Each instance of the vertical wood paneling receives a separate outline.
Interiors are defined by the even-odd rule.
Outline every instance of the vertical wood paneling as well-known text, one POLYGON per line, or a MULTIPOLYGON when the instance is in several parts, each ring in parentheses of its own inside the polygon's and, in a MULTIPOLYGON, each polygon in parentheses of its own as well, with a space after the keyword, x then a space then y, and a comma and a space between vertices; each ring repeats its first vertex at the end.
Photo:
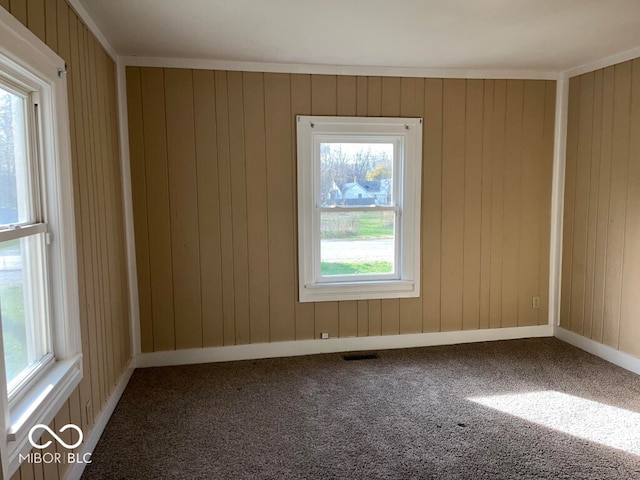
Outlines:
POLYGON ((20 21, 23 25, 27 26, 27 0, 10 0, 10 11, 12 15, 20 21))
POLYGON ((463 246, 464 236, 465 138, 466 124, 465 119, 466 81, 458 79, 444 80, 443 100, 444 108, 443 112, 442 189, 442 210, 447 213, 442 215, 442 247, 441 302, 441 330, 446 331, 462 330, 463 288, 463 271, 464 267, 463 246))
MULTIPOLYGON (((78 22, 63 0, 57 0, 57 30, 59 34, 58 44, 61 52, 69 61, 68 86, 70 90, 69 96, 70 129, 74 182, 74 193, 78 265, 79 299, 81 331, 81 342, 83 354, 83 378, 79 386, 80 404, 84 405, 93 398, 93 386, 97 384, 97 354, 95 345, 92 341, 91 333, 95 328, 92 323, 94 306, 93 295, 93 280, 91 273, 92 263, 86 255, 90 255, 90 240, 88 204, 83 203, 87 196, 84 179, 86 176, 84 170, 85 163, 83 158, 85 151, 84 126, 82 104, 82 91, 80 78, 77 74, 81 72, 79 62, 78 22)), ((87 428, 91 420, 80 414, 83 431, 87 428)))
POLYGON ((89 215, 88 228, 90 232, 89 242, 92 255, 86 258, 92 263, 93 275, 94 321, 90 323, 91 353, 96 359, 96 375, 92 376, 92 386, 94 402, 101 404, 104 397, 104 382, 106 377, 105 373, 104 350, 102 342, 103 317, 102 282, 100 266, 101 254, 98 239, 98 214, 96 204, 94 173, 95 146, 94 142, 96 127, 95 118, 92 113, 91 94, 91 71, 88 50, 87 33, 79 21, 76 21, 80 56, 79 66, 84 77, 81 83, 83 116, 87 124, 85 131, 85 152, 86 176, 84 183, 87 192, 89 215))
POLYGON ((46 42, 45 12, 45 0, 27 0, 27 25, 30 30, 44 42, 46 42))
MULTIPOLYGON (((606 259, 606 254, 608 239, 609 211, 609 203, 613 123, 614 67, 609 67, 603 70, 602 109, 601 149, 599 179, 600 183, 598 194, 598 217, 596 229, 596 250, 594 284, 593 303, 592 339, 602 342, 604 325, 604 302, 606 259)), ((563 293, 567 295, 566 291, 563 287, 563 293)))
POLYGON ((594 74, 587 74, 580 77, 579 94, 577 144, 576 155, 579 160, 576 164, 574 203, 574 213, 572 249, 571 298, 569 321, 569 328, 578 334, 583 334, 584 306, 584 295, 586 275, 586 263, 587 229, 592 151, 593 109, 593 101, 594 97, 593 86, 594 74))
POLYGON ((504 186, 505 150, 505 130, 507 81, 497 79, 494 84, 494 96, 491 145, 492 157, 492 169, 493 175, 492 179, 491 208, 491 249, 490 272, 489 328, 499 328, 502 322, 503 258, 503 238, 504 186))
POLYGON ((227 97, 227 72, 215 71, 215 78, 216 108, 218 159, 218 183, 220 207, 220 216, 222 275, 223 314, 224 318, 223 329, 223 345, 234 345, 236 341, 235 324, 235 309, 234 266, 233 252, 234 248, 234 236, 232 224, 231 205, 231 181, 229 127, 229 109, 227 97))
POLYGON ((358 330, 358 316, 357 301, 343 301, 339 302, 339 337, 353 337, 357 336, 358 330))
POLYGON ((522 152, 521 188, 520 195, 520 229, 518 315, 518 326, 531 326, 539 324, 540 309, 532 307, 532 297, 537 296, 542 296, 539 283, 539 267, 542 262, 548 262, 548 256, 540 257, 541 230, 540 226, 546 214, 541 210, 543 189, 542 170, 544 162, 543 158, 545 103, 545 81, 524 81, 522 152))
POLYGON ((443 81, 439 79, 425 79, 425 121, 423 135, 422 204, 422 229, 421 233, 422 253, 422 270, 423 332, 431 332, 440 331, 441 325, 441 267, 442 259, 441 255, 442 209, 442 167, 443 103, 443 81))
POLYGON ((105 205, 112 205, 110 182, 106 159, 108 155, 108 134, 106 116, 101 113, 106 111, 105 100, 108 92, 105 86, 106 74, 104 53, 96 40, 92 39, 90 53, 93 59, 92 66, 95 72, 95 87, 96 97, 93 103, 96 118, 97 132, 96 136, 98 156, 95 168, 97 183, 98 205, 100 217, 100 225, 99 232, 102 255, 102 271, 103 275, 102 284, 104 303, 103 332, 103 356, 105 360, 106 370, 104 389, 104 402, 108 398, 108 394, 115 383, 116 370, 118 361, 117 349, 112 348, 114 333, 117 329, 118 322, 113 321, 117 313, 117 289, 113 288, 114 263, 108 260, 113 257, 112 252, 111 230, 108 226, 112 224, 110 220, 111 209, 107 209, 105 205))
POLYGON ((269 309, 271 321, 270 337, 272 341, 281 341, 296 340, 298 332, 304 338, 313 338, 313 312, 304 312, 312 309, 312 305, 307 304, 299 310, 300 330, 296 326, 296 311, 297 295, 296 284, 297 262, 292 252, 296 252, 295 205, 296 189, 291 186, 296 184, 294 154, 291 148, 295 121, 291 113, 292 80, 290 76, 285 74, 265 74, 265 108, 267 200, 268 206, 269 298, 269 309))
MULTIPOLYGON (((59 434, 61 428, 70 423, 69 401, 66 401, 55 416, 53 421, 54 427, 54 431, 58 432, 58 433, 65 443, 72 444, 78 440, 77 435, 71 433, 74 431, 71 429, 65 431, 59 434)), ((66 463, 56 463, 57 471, 57 478, 63 479, 69 465, 66 463)), ((57 442, 55 442, 56 453, 60 454, 60 456, 64 458, 67 454, 68 450, 57 442)))
POLYGON ((262 73, 243 73, 244 122, 244 130, 251 133, 245 136, 248 243, 250 333, 250 343, 268 342, 270 337, 270 310, 269 303, 270 291, 269 272, 270 268, 268 244, 268 212, 267 189, 268 178, 266 160, 264 77, 262 73))
POLYGON ((593 106, 591 118, 591 138, 589 144, 591 164, 587 206, 588 210, 587 233, 585 287, 584 293, 583 336, 592 337, 593 325, 593 302, 595 267, 595 258, 598 200, 600 184, 599 174, 600 168, 601 144, 602 100, 602 69, 593 74, 593 106))
POLYGON ((202 328, 200 266, 200 252, 198 222, 198 207, 196 169, 193 78, 191 70, 177 69, 164 69, 165 113, 166 117, 170 220, 171 226, 171 245, 173 284, 175 335, 175 345, 177 349, 202 347, 202 328))
POLYGON ((315 314, 314 305, 310 303, 299 303, 298 298, 298 271, 297 267, 298 253, 297 220, 297 173, 295 160, 297 156, 296 147, 296 115, 311 115, 311 75, 305 75, 295 74, 290 76, 291 85, 290 100, 291 113, 290 117, 291 127, 291 160, 293 171, 291 200, 293 205, 293 221, 294 248, 295 256, 294 261, 295 297, 294 301, 295 311, 295 339, 299 340, 306 339, 313 339, 315 335, 315 314))
MULTIPOLYGON (((484 328, 520 324, 537 325, 541 311, 531 309, 531 297, 541 289, 542 257, 549 244, 542 224, 549 221, 549 208, 537 208, 550 191, 554 87, 551 82, 456 80, 187 71, 173 84, 165 79, 162 88, 166 109, 162 105, 166 132, 154 126, 168 143, 193 141, 183 149, 172 147, 168 166, 191 162, 190 202, 197 242, 203 245, 205 230, 210 258, 189 269, 201 283, 203 320, 199 340, 204 345, 319 338, 321 332, 343 337, 484 328), (306 303, 297 302, 296 115, 424 116, 422 219, 422 298, 306 303), (210 285, 219 285, 218 298, 204 294, 206 276, 210 285), (217 316, 204 315, 206 302, 217 316), (182 106, 190 97, 196 106, 182 106), (212 182, 218 190, 205 191, 212 182), (199 87, 195 74, 203 76, 199 87)), ((142 125, 133 125, 130 134, 148 135, 145 114, 145 90, 141 71, 139 100, 131 100, 142 104, 142 125)), ((166 191, 181 183, 169 166, 166 191)), ((132 155, 148 157, 146 142, 132 148, 132 155)), ((149 182, 148 165, 136 182, 149 182)), ((176 307, 174 342, 178 336, 179 321, 176 307)), ((171 196, 168 206, 175 216, 178 211, 171 196)), ((171 216, 171 235, 178 220, 171 216)), ((175 247, 185 243, 170 237, 175 247)), ((151 224, 149 203, 146 223, 151 224)), ((129 82, 136 84, 135 72, 129 82)))
POLYGON ((623 253, 626 218, 630 131, 631 78, 631 61, 614 66, 614 106, 612 148, 611 184, 609 202, 609 229, 606 255, 604 316, 607 320, 604 325, 603 334, 603 343, 617 349, 619 342, 619 336, 621 288, 624 251, 623 253))
POLYGON ((98 112, 99 105, 97 61, 95 54, 95 40, 86 29, 82 28, 82 33, 84 44, 85 66, 87 70, 88 81, 87 90, 87 105, 91 128, 90 133, 90 147, 92 154, 89 160, 90 172, 90 182, 92 195, 94 226, 94 244, 97 252, 94 256, 98 278, 97 285, 98 289, 97 294, 99 309, 97 339, 99 357, 100 389, 100 405, 106 401, 110 381, 111 367, 109 363, 109 352, 107 348, 107 319, 110 314, 109 292, 106 287, 108 272, 105 262, 106 258, 106 239, 104 235, 105 221, 104 210, 100 202, 103 192, 101 178, 99 172, 102 162, 100 116, 98 112))
POLYGON ((382 77, 368 77, 367 92, 367 115, 372 117, 382 116, 382 77))
POLYGON ((389 117, 396 117, 400 115, 401 85, 401 78, 397 77, 383 77, 382 80, 381 109, 382 116, 389 117))
POLYGON ((248 246, 247 201, 246 166, 244 142, 245 135, 244 126, 243 84, 241 72, 227 72, 227 91, 229 111, 229 142, 231 185, 231 203, 233 236, 234 242, 233 251, 235 314, 235 324, 236 344, 246 344, 250 342, 249 280, 248 275, 248 246))
MULTIPOLYGON (((87 324, 87 331, 91 372, 91 399, 94 405, 101 405, 101 393, 100 389, 102 370, 100 366, 100 356, 98 340, 98 332, 100 327, 99 316, 99 299, 97 293, 98 274, 96 270, 96 259, 97 255, 94 244, 94 234, 95 228, 94 211, 90 186, 91 169, 90 165, 91 151, 90 142, 92 129, 87 126, 91 124, 88 108, 87 93, 88 76, 86 72, 86 64, 84 34, 84 30, 77 18, 68 10, 69 27, 72 49, 72 58, 77 53, 76 71, 78 81, 77 92, 74 83, 74 114, 78 145, 78 163, 79 186, 83 219, 82 223, 83 231, 82 239, 85 252, 85 277, 87 301, 87 313, 89 320, 87 324)), ((58 3, 58 16, 62 28, 64 22, 61 5, 58 3)), ((94 419, 88 418, 87 423, 92 424, 94 419)), ((65 28, 59 29, 61 33, 65 28)))
POLYGON ((367 116, 368 106, 368 77, 359 76, 356 83, 357 87, 356 98, 356 116, 367 116))
POLYGON ((505 141, 504 183, 503 240, 502 254, 503 258, 502 281, 502 318, 501 327, 513 327, 518 325, 518 302, 520 255, 520 202, 520 194, 522 187, 522 133, 523 111, 524 85, 523 81, 516 80, 507 82, 505 141))
POLYGON ((20 469, 16 471, 16 472, 12 478, 14 480, 35 480, 34 465, 24 461, 21 465, 20 469))
POLYGON ((153 343, 155 351, 175 349, 173 279, 172 266, 167 260, 171 258, 171 234, 167 161, 163 71, 159 69, 141 68, 142 101, 143 105, 145 168, 147 183, 147 206, 149 238, 154 240, 149 243, 149 261, 151 284, 153 331, 153 343))
POLYGON ((358 321, 358 336, 368 336, 369 313, 368 309, 369 305, 368 301, 364 300, 359 300, 357 309, 358 321))
POLYGON ((129 145, 130 153, 130 168, 133 188, 132 197, 134 224, 134 230, 136 241, 136 267, 138 283, 139 320, 142 352, 153 352, 153 328, 151 298, 150 277, 149 238, 147 212, 147 190, 144 157, 142 97, 140 74, 140 69, 136 67, 127 67, 127 76, 128 120, 130 135, 129 145))
POLYGON ((640 142, 638 134, 640 130, 640 60, 636 59, 571 79, 568 129, 570 133, 571 159, 568 154, 568 172, 572 173, 566 184, 566 199, 573 208, 565 211, 565 225, 569 224, 574 228, 564 239, 571 242, 571 262, 563 263, 563 275, 571 279, 562 285, 562 313, 570 320, 563 323, 582 335, 635 356, 640 356, 640 304, 637 293, 640 276, 640 250, 637 239, 640 234, 640 142))
POLYGON ((9 0, 0 0, 0 6, 4 8, 5 10, 9 11, 10 9, 9 2, 10 4, 9 0))
POLYGON ((492 204, 493 172, 493 153, 492 149, 493 131, 494 80, 484 80, 482 132, 483 137, 482 152, 482 174, 481 213, 481 231, 480 246, 481 252, 480 271, 479 328, 488 328, 490 323, 490 296, 491 278, 492 204))
POLYGON ((333 75, 313 75, 311 78, 311 105, 312 115, 337 115, 337 77, 333 75))
POLYGON ((482 129, 484 101, 484 80, 466 80, 465 140, 464 167, 464 214, 463 237, 463 296, 462 329, 480 329, 480 287, 482 216, 482 177, 483 133, 482 129))
POLYGON ((220 201, 217 187, 218 181, 217 139, 215 82, 214 71, 193 70, 195 147, 197 178, 198 227, 200 248, 200 272, 202 311, 202 346, 220 346, 224 344, 223 335, 223 291, 221 243, 220 201))
POLYGON ((369 316, 368 329, 368 336, 377 336, 381 335, 381 300, 368 300, 368 312, 369 316))
MULTIPOLYGON (((56 51, 58 50, 57 9, 58 0, 49 0, 45 2, 45 21, 46 43, 52 50, 56 51)), ((61 14, 68 19, 66 6, 61 9, 61 14)), ((69 59, 67 51, 67 57, 60 52, 59 55, 66 60, 69 59)), ((66 32, 61 32, 61 35, 68 35, 68 31, 66 32)))
POLYGON ((356 106, 357 99, 356 90, 356 77, 352 76, 337 76, 337 115, 342 116, 356 116, 357 111, 356 106))
POLYGON ((640 139, 640 58, 632 61, 632 79, 629 158, 625 231, 624 236, 624 258, 622 284, 619 341, 619 349, 640 358, 640 302, 638 298, 638 288, 640 281, 640 139))

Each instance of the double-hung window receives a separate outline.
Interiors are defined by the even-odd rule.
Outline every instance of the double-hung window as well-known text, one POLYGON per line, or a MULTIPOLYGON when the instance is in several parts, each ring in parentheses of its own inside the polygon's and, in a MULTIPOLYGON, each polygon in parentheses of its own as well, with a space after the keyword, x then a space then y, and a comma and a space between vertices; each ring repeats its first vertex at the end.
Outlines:
POLYGON ((297 117, 298 173, 299 296, 301 302, 314 301, 415 297, 420 295, 420 198, 422 138, 422 120, 418 118, 381 118, 301 116, 297 117))
POLYGON ((4 9, 0 9, 0 325, 0 461, 4 478, 10 477, 19 466, 20 458, 32 448, 28 440, 29 429, 38 424, 49 424, 82 378, 74 217, 65 62, 4 9))

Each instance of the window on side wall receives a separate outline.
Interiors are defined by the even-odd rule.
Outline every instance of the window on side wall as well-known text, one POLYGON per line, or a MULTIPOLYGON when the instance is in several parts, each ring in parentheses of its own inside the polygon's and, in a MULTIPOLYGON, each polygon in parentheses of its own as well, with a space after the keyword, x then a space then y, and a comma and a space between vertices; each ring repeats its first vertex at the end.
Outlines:
POLYGON ((299 298, 301 302, 414 297, 420 296, 420 217, 422 142, 422 118, 383 118, 298 116, 297 120, 298 172, 299 298))
POLYGON ((30 429, 39 424, 48 424, 76 387, 82 378, 75 237, 66 81, 64 62, 5 10, 0 8, 0 325, 0 417, 4 426, 0 440, 0 452, 4 478, 10 477, 20 464, 20 456, 32 449, 28 438, 30 429))

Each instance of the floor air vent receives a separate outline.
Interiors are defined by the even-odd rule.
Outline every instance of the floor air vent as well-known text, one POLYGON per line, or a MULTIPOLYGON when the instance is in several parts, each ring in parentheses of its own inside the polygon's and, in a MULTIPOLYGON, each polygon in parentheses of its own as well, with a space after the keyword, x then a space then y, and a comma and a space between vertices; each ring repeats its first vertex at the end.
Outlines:
POLYGON ((379 358, 377 353, 368 353, 366 354, 349 354, 343 355, 343 359, 346 361, 365 360, 375 359, 379 358))

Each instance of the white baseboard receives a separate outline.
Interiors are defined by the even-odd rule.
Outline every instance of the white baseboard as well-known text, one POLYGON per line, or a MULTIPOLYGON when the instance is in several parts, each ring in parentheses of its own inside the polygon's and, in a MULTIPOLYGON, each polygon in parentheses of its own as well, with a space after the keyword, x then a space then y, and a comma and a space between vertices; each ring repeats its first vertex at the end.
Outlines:
MULTIPOLYGON (((80 458, 85 458, 85 454, 92 454, 110 419, 130 379, 135 369, 133 359, 123 373, 115 389, 107 401, 95 422, 91 431, 88 437, 86 437, 79 454, 80 458)), ((84 472, 86 465, 85 463, 75 463, 68 471, 66 475, 66 480, 79 480, 84 472)))
POLYGON ((141 368, 231 361, 294 356, 353 351, 393 349, 446 345, 537 337, 553 337, 553 327, 549 325, 536 326, 445 332, 376 336, 281 342, 216 347, 147 353, 136 356, 136 367, 141 368))
POLYGON ((554 336, 563 341, 616 365, 640 375, 640 359, 629 354, 620 351, 575 333, 558 326, 554 327, 554 336))

